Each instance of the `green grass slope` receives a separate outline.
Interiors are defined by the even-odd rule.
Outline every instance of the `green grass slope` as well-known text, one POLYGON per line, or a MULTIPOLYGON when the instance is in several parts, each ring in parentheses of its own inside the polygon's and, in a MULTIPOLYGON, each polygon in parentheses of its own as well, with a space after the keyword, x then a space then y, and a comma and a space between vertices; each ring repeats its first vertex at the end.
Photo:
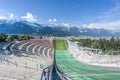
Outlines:
POLYGON ((76 60, 74 60, 76 59, 72 57, 67 49, 67 42, 63 39, 56 39, 55 41, 54 39, 54 43, 55 53, 56 63, 58 68, 61 72, 72 80, 120 80, 120 71, 109 70, 102 68, 97 67, 88 65, 83 63, 81 63, 76 60))
POLYGON ((63 39, 58 39, 54 40, 54 48, 57 50, 67 50, 67 45, 65 40, 63 39))
POLYGON ((56 61, 58 68, 61 72, 72 80, 120 80, 120 71, 108 70, 103 68, 92 66, 85 64, 81 63, 77 61, 71 56, 67 50, 56 50, 56 61))

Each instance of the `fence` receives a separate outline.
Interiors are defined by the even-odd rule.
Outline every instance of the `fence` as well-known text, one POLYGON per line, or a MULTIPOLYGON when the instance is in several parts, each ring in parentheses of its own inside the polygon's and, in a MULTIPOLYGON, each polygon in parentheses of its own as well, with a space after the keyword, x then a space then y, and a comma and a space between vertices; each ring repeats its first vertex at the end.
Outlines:
POLYGON ((24 67, 25 68, 38 70, 46 68, 48 65, 46 64, 41 64, 33 62, 29 62, 19 61, 15 61, 11 60, 6 57, 4 57, 0 55, 0 64, 12 65, 13 66, 20 67, 24 67))

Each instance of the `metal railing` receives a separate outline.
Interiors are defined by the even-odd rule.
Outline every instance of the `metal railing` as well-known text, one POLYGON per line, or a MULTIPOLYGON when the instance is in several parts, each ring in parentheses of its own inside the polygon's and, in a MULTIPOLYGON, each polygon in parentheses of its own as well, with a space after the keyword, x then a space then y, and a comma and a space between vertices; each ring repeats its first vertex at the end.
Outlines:
POLYGON ((69 80, 71 79, 67 79, 69 78, 64 74, 63 73, 59 68, 56 63, 55 53, 55 49, 54 51, 54 55, 53 64, 50 66, 46 68, 44 68, 42 73, 41 80, 69 80))

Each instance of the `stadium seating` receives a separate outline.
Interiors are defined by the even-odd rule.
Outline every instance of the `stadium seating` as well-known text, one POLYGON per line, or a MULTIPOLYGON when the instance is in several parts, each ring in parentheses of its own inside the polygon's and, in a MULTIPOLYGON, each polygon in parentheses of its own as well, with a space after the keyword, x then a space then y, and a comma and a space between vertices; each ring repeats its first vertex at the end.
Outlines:
POLYGON ((39 58, 47 63, 52 63, 53 57, 53 48, 50 44, 49 42, 51 41, 47 40, 43 41, 45 40, 23 40, 25 41, 16 42, 16 43, 11 46, 13 47, 11 47, 14 52, 15 52, 16 49, 16 53, 17 55, 18 51, 21 51, 25 54, 34 55, 39 57, 39 58))
POLYGON ((102 50, 98 49, 88 48, 83 47, 85 48, 81 47, 77 48, 77 46, 75 46, 73 42, 67 41, 69 45, 68 47, 70 47, 68 49, 70 53, 74 58, 75 56, 75 59, 81 62, 82 62, 92 65, 96 65, 110 67, 120 67, 120 62, 119 61, 120 59, 119 58, 120 56, 118 55, 115 56, 111 55, 103 55, 103 54, 101 51, 100 53, 98 52, 102 50))

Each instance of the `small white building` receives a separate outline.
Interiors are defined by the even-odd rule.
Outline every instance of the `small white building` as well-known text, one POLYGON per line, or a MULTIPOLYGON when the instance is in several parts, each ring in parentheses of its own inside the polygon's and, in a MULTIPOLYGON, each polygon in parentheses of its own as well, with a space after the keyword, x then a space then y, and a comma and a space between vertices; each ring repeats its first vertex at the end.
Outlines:
POLYGON ((74 44, 75 46, 80 47, 80 42, 75 41, 74 44))

